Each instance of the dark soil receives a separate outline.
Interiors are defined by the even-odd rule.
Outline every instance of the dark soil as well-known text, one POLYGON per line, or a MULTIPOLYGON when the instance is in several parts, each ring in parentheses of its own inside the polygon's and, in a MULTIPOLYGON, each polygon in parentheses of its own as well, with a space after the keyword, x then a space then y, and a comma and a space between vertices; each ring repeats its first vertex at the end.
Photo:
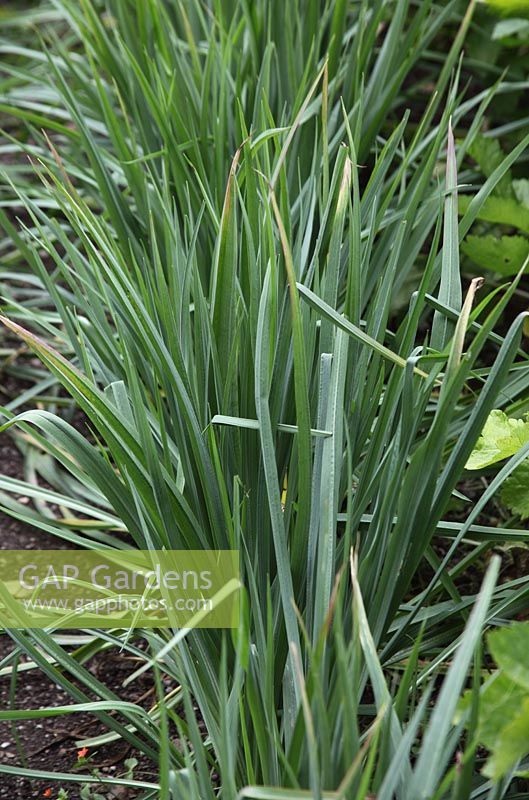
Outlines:
MULTIPOLYGON (((0 721, 0 763, 8 765, 55 772, 77 772, 89 774, 95 768, 105 777, 121 776, 126 772, 125 760, 136 757, 138 763, 134 770, 134 779, 157 782, 157 766, 141 754, 136 753, 122 739, 88 751, 86 764, 76 770, 78 748, 77 741, 107 732, 105 726, 91 714, 84 713, 39 720, 26 720, 13 723, 0 721)), ((98 680, 114 692, 120 699, 141 704, 146 709, 156 702, 154 685, 148 672, 124 689, 122 682, 137 666, 137 662, 114 649, 108 649, 84 664, 98 680)), ((18 670, 16 680, 16 699, 13 707, 10 702, 10 675, 0 676, 0 709, 16 708, 27 709, 71 704, 74 700, 39 670, 18 670)), ((68 543, 17 521, 0 512, 0 549, 68 549, 68 543)), ((0 774, 0 798, 23 800, 27 798, 57 798, 61 784, 44 781, 33 781, 22 777, 0 774)), ((0 456, 3 473, 12 477, 22 477, 22 459, 18 450, 5 433, 0 438, 0 456)), ((110 800, 117 798, 128 800, 138 795, 134 790, 104 785, 93 788, 110 800)), ((0 667, 16 646, 7 633, 0 633, 0 667)), ((64 784, 63 788, 68 791, 68 800, 80 798, 81 784, 64 784)), ((19 664, 23 665, 26 659, 22 655, 19 664)))

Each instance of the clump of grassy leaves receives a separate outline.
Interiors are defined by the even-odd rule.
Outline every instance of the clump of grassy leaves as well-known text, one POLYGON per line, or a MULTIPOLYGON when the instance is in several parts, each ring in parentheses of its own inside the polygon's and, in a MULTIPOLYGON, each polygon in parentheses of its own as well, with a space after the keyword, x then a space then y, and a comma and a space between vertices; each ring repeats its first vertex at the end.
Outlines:
MULTIPOLYGON (((236 631, 96 631, 66 640, 50 631, 10 630, 14 649, 1 666, 16 687, 16 662, 20 653, 72 696, 73 705, 34 712, 39 717, 88 710, 108 727, 108 734, 78 744, 93 747, 120 737, 159 763, 159 780, 120 779, 144 798, 299 800, 303 798, 494 798, 516 796, 516 783, 491 784, 476 753, 482 627, 513 617, 527 605, 527 579, 497 581, 498 564, 493 560, 478 595, 461 592, 458 576, 499 542, 528 539, 526 531, 478 526, 478 514, 529 448, 514 456, 469 510, 465 523, 447 520, 447 510, 489 412, 527 397, 529 362, 520 347, 523 316, 501 335, 493 330, 517 289, 519 278, 497 290, 463 285, 459 265, 459 245, 529 143, 528 135, 496 163, 458 221, 458 170, 502 84, 466 95, 459 84, 460 54, 474 11, 457 3, 265 1, 167 3, 162 0, 58 0, 10 21, 14 35, 0 43, 4 62, 0 101, 6 133, 0 215, 5 324, 43 364, 10 367, 12 374, 32 380, 32 387, 4 407, 4 428, 16 436, 26 458, 27 481, 0 477, 3 510, 78 547, 239 548, 242 559, 241 623, 236 631), (138 658, 137 674, 150 669, 160 692, 150 712, 123 703, 84 666, 91 656, 114 646, 138 658), (92 435, 84 438, 70 423, 61 386, 88 418, 92 435), (476 689, 465 717, 454 723, 457 703, 472 674, 476 689), (180 690, 165 698, 159 673, 173 677, 180 690), (32 498, 31 508, 16 499, 21 493, 32 498)), ((0 765, 0 772, 80 784, 87 776, 0 765)), ((1 719, 20 720, 28 713, 13 707, 1 719)))

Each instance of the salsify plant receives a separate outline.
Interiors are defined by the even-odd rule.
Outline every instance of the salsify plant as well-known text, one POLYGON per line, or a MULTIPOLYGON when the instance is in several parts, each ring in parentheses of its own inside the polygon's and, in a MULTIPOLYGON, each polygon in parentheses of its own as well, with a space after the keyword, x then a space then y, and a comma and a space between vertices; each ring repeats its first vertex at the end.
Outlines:
MULTIPOLYGON (((523 406, 529 384, 529 362, 520 345, 524 315, 503 326, 522 274, 503 286, 466 285, 460 274, 459 245, 497 185, 526 150, 529 136, 521 137, 458 215, 458 179, 475 180, 463 162, 496 95, 524 90, 491 72, 489 86, 463 89, 460 57, 475 3, 337 2, 58 0, 8 18, 0 94, 6 158, 0 204, 4 326, 43 366, 23 357, 6 370, 32 385, 3 408, 3 425, 24 452, 26 480, 0 477, 2 510, 80 548, 240 549, 241 558, 240 624, 236 630, 96 630, 68 637, 50 631, 8 630, 14 647, 0 667, 15 688, 18 655, 69 693, 72 705, 30 711, 0 710, 0 721, 90 711, 109 731, 79 744, 90 747, 121 738, 160 765, 158 780, 116 779, 145 798, 363 799, 492 798, 521 796, 513 776, 482 776, 478 731, 483 627, 507 621, 527 607, 527 579, 497 580, 499 565, 493 558, 480 591, 463 589, 457 578, 500 543, 529 540, 527 531, 480 525, 479 515, 506 477, 529 452, 526 444, 472 504, 456 489, 491 409, 523 406), (114 647, 133 655, 139 666, 128 682, 150 670, 159 698, 150 711, 123 701, 85 667, 91 657, 114 647), (468 502, 465 522, 446 518, 453 498, 468 502), (72 402, 88 419, 85 436, 71 423, 72 402), (430 90, 423 102, 409 86, 424 74, 430 90), (456 718, 458 699, 470 682, 473 698, 456 718), (173 677, 179 690, 165 697, 162 675, 173 677)), ((0 764, 0 772, 67 783, 111 780, 0 764)))

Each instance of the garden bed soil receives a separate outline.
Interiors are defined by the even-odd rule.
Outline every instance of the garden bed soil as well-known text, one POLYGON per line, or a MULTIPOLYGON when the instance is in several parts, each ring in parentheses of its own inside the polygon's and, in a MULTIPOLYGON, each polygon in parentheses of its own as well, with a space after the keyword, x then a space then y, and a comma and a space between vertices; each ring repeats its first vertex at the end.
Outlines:
MULTIPOLYGON (((23 720, 16 723, 0 722, 0 764, 54 772, 73 772, 78 761, 77 741, 104 733, 107 729, 91 713, 75 714, 41 720, 23 720)), ((122 700, 141 704, 145 708, 151 707, 155 701, 155 688, 150 674, 146 673, 126 688, 122 686, 124 679, 137 668, 137 662, 114 649, 109 649, 90 660, 85 666, 122 700)), ((134 779, 157 782, 157 765, 131 749, 127 743, 120 740, 97 748, 87 754, 86 766, 78 770, 79 775, 97 768, 104 777, 120 776, 126 773, 125 761, 134 757, 139 761, 134 770, 134 779)), ((71 704, 73 699, 39 670, 18 671, 16 689, 16 708, 30 709, 71 704)), ((0 549, 68 549, 68 543, 24 524, 0 512, 0 549)), ((0 774, 0 798, 7 800, 25 800, 31 798, 57 798, 61 784, 44 781, 35 781, 14 775, 0 774)), ((22 456, 7 435, 3 434, 0 439, 0 455, 3 473, 12 477, 22 477, 22 456)), ((138 795, 135 790, 104 785, 93 788, 110 800, 131 800, 138 795)), ((0 709, 10 709, 10 676, 0 676, 0 709)), ((7 633, 1 633, 0 638, 0 662, 11 653, 15 645, 7 633)), ((64 784, 63 788, 68 791, 68 800, 80 798, 81 784, 64 784)), ((27 660, 21 656, 20 664, 27 660)))

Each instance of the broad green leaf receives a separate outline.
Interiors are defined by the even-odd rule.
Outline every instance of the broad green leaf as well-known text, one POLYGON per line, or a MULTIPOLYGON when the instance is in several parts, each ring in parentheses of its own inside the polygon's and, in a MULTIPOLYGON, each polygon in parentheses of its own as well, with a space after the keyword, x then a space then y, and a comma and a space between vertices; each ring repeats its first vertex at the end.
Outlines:
POLYGON ((490 650, 498 667, 512 680, 529 693, 529 624, 522 622, 495 630, 489 634, 488 641, 490 650))
MULTIPOLYGON (((529 752, 529 624, 519 623, 492 632, 488 638, 490 649, 499 669, 480 691, 480 707, 478 727, 476 733, 477 740, 489 750, 491 754, 482 772, 496 782, 506 775, 515 765, 517 761, 529 752)), ((456 718, 456 723, 469 712, 472 700, 472 692, 468 691, 459 706, 456 718)))
POLYGON ((479 439, 466 464, 466 469, 472 470, 481 469, 512 456, 529 441, 529 420, 516 419, 510 418, 501 410, 493 410, 489 415, 479 439))
MULTIPOLYGON (((477 212, 477 219, 495 223, 503 224, 511 227, 515 227, 525 233, 529 233, 529 209, 519 204, 516 199, 493 196, 489 196, 477 212)), ((473 198, 471 195, 464 195, 459 198, 459 212, 460 216, 464 215, 469 207, 473 198)))
MULTIPOLYGON (((476 161, 482 173, 488 178, 493 173, 495 169, 501 165, 505 157, 499 142, 497 139, 478 134, 471 143, 468 150, 469 155, 476 161)), ((510 169, 502 177, 494 189, 494 195, 512 197, 511 176, 510 169)))
POLYGON ((468 235, 462 245, 462 251, 466 255, 480 267, 507 276, 514 275, 518 273, 529 255, 529 239, 519 235, 505 236, 498 238, 492 235, 480 236, 468 235))
MULTIPOLYGON (((479 739, 489 750, 493 749, 501 731, 516 715, 521 705, 528 695, 526 690, 510 678, 503 671, 498 671, 484 688, 481 694, 479 729, 479 739)), ((470 700, 470 691, 465 696, 465 705, 470 700)))
POLYGON ((515 714, 507 724, 502 729, 493 745, 492 754, 489 758, 482 772, 496 782, 503 777, 515 766, 516 762, 529 753, 529 697, 526 697, 523 702, 519 705, 515 714))
MULTIPOLYGON (((489 643, 493 654, 500 668, 487 682, 480 692, 479 722, 476 733, 477 741, 489 750, 491 754, 483 770, 484 774, 496 781, 500 780, 515 765, 517 761, 529 752, 529 693, 527 685, 523 685, 513 675, 513 663, 519 658, 527 663, 529 650, 529 627, 526 622, 495 631, 489 635, 489 643)), ((472 700, 472 693, 468 691, 459 705, 455 720, 456 724, 470 711, 472 700)))
POLYGON ((501 495, 501 500, 511 511, 519 516, 524 520, 529 518, 529 460, 521 464, 505 482, 502 488, 501 495))

